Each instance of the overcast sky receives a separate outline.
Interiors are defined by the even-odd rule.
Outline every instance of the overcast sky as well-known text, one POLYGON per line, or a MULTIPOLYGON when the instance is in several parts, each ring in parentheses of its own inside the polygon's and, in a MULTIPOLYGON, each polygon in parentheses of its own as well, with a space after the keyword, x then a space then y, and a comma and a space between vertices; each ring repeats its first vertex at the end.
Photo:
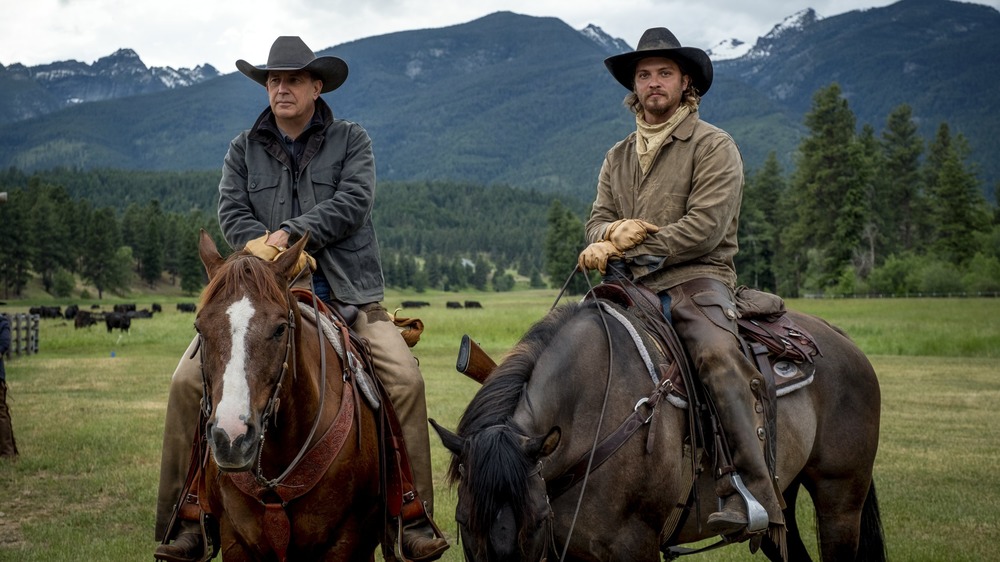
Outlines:
MULTIPOLYGON (((356 39, 407 30, 442 27, 471 21, 499 10, 529 15, 557 17, 578 30, 591 23, 634 46, 646 27, 667 26, 683 44, 708 49, 731 37, 752 43, 786 17, 811 6, 824 18, 853 10, 885 6, 894 2, 885 0, 507 0, 237 0, 0 0, 0 65, 18 62, 29 66, 72 59, 90 64, 122 47, 135 50, 146 65, 190 68, 208 62, 224 73, 235 72, 234 61, 242 57, 254 64, 264 64, 272 40, 279 35, 299 35, 316 51, 356 39)), ((983 0, 976 2, 1000 9, 1000 0, 983 0)))

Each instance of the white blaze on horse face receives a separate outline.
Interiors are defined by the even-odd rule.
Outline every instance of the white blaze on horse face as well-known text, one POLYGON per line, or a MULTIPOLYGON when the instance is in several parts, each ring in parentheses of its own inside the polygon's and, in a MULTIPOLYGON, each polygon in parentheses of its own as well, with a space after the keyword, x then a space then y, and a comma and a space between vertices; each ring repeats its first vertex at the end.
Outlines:
POLYGON ((231 304, 227 310, 230 323, 231 341, 230 355, 223 374, 223 395, 219 403, 216 416, 216 426, 226 431, 230 441, 245 433, 247 428, 246 422, 250 419, 250 404, 248 374, 246 369, 247 359, 247 338, 251 319, 256 309, 245 295, 242 299, 231 304))

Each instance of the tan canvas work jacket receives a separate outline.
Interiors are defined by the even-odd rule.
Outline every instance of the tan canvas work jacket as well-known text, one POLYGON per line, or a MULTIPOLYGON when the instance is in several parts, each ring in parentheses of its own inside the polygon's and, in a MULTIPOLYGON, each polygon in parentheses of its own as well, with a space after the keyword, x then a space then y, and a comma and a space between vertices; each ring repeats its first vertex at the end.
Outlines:
POLYGON ((594 242, 602 239, 608 226, 616 220, 626 218, 641 219, 660 226, 659 232, 651 235, 641 244, 625 252, 625 259, 636 280, 659 292, 693 279, 706 277, 720 280, 732 288, 737 281, 733 259, 738 249, 737 240, 738 219, 744 183, 742 156, 729 133, 699 119, 698 112, 693 112, 674 131, 665 142, 647 174, 643 175, 636 152, 636 132, 631 134, 608 151, 600 172, 597 194, 586 229, 588 241, 594 242))

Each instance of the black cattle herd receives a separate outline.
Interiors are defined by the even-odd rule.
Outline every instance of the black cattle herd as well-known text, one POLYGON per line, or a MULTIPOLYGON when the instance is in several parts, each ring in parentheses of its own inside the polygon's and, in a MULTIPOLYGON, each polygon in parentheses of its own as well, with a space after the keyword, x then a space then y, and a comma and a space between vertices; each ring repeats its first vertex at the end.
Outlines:
MULTIPOLYGON (((90 310, 84 310, 75 304, 67 306, 64 311, 61 306, 48 306, 30 307, 29 313, 44 319, 59 319, 72 320, 76 329, 85 328, 104 323, 109 334, 116 329, 128 333, 133 319, 152 318, 154 314, 163 312, 161 304, 153 303, 150 308, 138 309, 136 304, 115 304, 112 311, 102 311, 100 305, 92 305, 90 310)), ((483 309, 481 302, 467 299, 464 303, 457 301, 446 301, 446 309, 483 309)), ((406 300, 401 303, 402 308, 419 308, 430 306, 430 302, 406 300)), ((183 313, 196 313, 196 304, 184 302, 176 305, 177 311, 183 313)))
MULTIPOLYGON (((153 303, 150 308, 138 309, 136 304, 116 304, 111 311, 102 311, 100 305, 92 305, 90 310, 84 310, 75 304, 67 306, 65 310, 58 306, 49 306, 31 307, 28 312, 41 318, 73 320, 75 329, 85 328, 104 323, 109 334, 116 329, 128 333, 133 319, 152 318, 155 313, 161 313, 163 309, 159 303, 153 303)), ((176 309, 180 312, 194 313, 197 306, 193 303, 178 303, 176 309)))

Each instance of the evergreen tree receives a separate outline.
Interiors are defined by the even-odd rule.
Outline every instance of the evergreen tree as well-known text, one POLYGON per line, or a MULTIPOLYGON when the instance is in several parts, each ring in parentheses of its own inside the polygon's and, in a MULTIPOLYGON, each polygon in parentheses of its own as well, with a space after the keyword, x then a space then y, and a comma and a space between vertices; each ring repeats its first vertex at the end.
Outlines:
POLYGON ((812 108, 804 120, 811 133, 801 142, 798 168, 795 174, 790 198, 796 215, 782 242, 788 265, 798 272, 803 264, 808 274, 805 279, 796 279, 790 291, 795 297, 801 289, 824 291, 837 283, 845 267, 850 266, 853 255, 860 248, 864 223, 863 213, 858 206, 863 204, 867 181, 855 134, 855 118, 841 92, 839 85, 835 83, 815 94, 812 108))
POLYGON ((200 258, 199 249, 200 230, 206 222, 203 215, 198 211, 194 211, 186 217, 185 226, 179 230, 178 243, 178 274, 180 278, 180 287, 185 294, 192 295, 198 293, 207 281, 207 274, 200 258))
POLYGON ((0 254, 0 279, 5 299, 11 296, 20 297, 30 278, 31 257, 34 247, 32 235, 29 229, 29 218, 28 199, 22 189, 9 191, 7 204, 0 204, 0 254))
POLYGON ((532 268, 530 273, 529 280, 529 288, 535 289, 544 288, 545 286, 544 280, 542 278, 541 274, 537 268, 532 268))
POLYGON ((181 215, 173 213, 167 213, 164 217, 161 237, 162 241, 163 259, 163 269, 168 274, 171 285, 176 285, 178 276, 180 276, 181 268, 180 264, 182 247, 181 233, 185 226, 185 220, 181 215))
POLYGON ((913 119, 911 106, 903 104, 892 111, 887 120, 886 127, 882 134, 881 148, 884 159, 877 183, 879 191, 876 201, 877 215, 881 218, 882 248, 884 255, 915 249, 917 239, 924 194, 922 178, 920 172, 920 161, 924 146, 923 139, 919 137, 917 126, 913 119))
POLYGON ((492 271, 490 265, 486 260, 482 254, 478 254, 474 262, 473 270, 469 278, 470 283, 472 287, 478 290, 484 291, 486 290, 489 277, 492 271))
MULTIPOLYGON (((576 269, 579 255, 586 245, 584 223, 569 210, 563 206, 559 200, 554 200, 549 207, 545 245, 545 257, 546 269, 554 288, 561 288, 566 279, 576 269)), ((566 291, 570 294, 584 294, 588 289, 587 279, 580 275, 575 275, 566 291)))
POLYGON ((90 226, 87 230, 88 234, 86 242, 87 251, 81 258, 81 276, 96 287, 98 294, 98 299, 103 299, 103 293, 108 290, 119 290, 124 288, 123 284, 129 277, 128 272, 118 271, 120 267, 130 268, 132 263, 122 264, 119 259, 120 241, 120 228, 113 210, 109 208, 102 208, 93 212, 90 218, 90 226))
POLYGON ((426 273, 426 282, 428 287, 439 289, 443 287, 443 283, 444 273, 442 269, 440 256, 436 254, 432 254, 425 259, 424 270, 426 273))
MULTIPOLYGON (((841 280, 848 275, 862 279, 866 279, 875 266, 878 256, 876 245, 879 238, 879 226, 875 211, 878 192, 875 170, 882 168, 882 155, 872 127, 866 123, 852 148, 860 165, 857 182, 851 185, 841 209, 838 226, 841 232, 840 239, 856 240, 856 245, 852 254, 852 271, 842 270, 841 280)), ((855 292, 852 278, 851 293, 855 292)))
POLYGON ((773 150, 768 156, 761 170, 748 175, 744 192, 739 225, 739 252, 736 256, 735 263, 741 283, 757 288, 773 291, 777 290, 776 273, 774 260, 778 242, 779 206, 786 188, 782 170, 773 150))
POLYGON ((55 273, 75 261, 72 251, 75 247, 70 241, 66 215, 74 211, 72 203, 64 189, 56 186, 36 184, 31 190, 33 196, 33 202, 29 211, 30 221, 30 230, 34 241, 31 262, 33 271, 40 276, 45 291, 51 293, 55 273))
POLYGON ((142 227, 143 234, 137 246, 132 248, 138 255, 138 260, 141 265, 139 269, 140 276, 151 288, 155 287, 156 283, 160 278, 163 270, 164 256, 164 250, 163 229, 164 217, 158 201, 153 199, 144 209, 145 221, 142 227))
POLYGON ((932 252, 939 258, 952 265, 965 265, 976 252, 976 236, 990 228, 989 212, 974 173, 966 168, 964 160, 968 153, 967 144, 961 135, 951 139, 947 124, 942 124, 928 156, 928 215, 930 219, 932 252))
MULTIPOLYGON (((137 260, 141 260, 142 252, 140 250, 141 245, 146 232, 145 225, 146 223, 143 210, 138 204, 133 202, 127 206, 121 216, 120 224, 122 229, 120 233, 122 244, 131 248, 132 254, 137 260)), ((141 261, 137 261, 133 264, 136 272, 141 272, 142 266, 141 261)))

